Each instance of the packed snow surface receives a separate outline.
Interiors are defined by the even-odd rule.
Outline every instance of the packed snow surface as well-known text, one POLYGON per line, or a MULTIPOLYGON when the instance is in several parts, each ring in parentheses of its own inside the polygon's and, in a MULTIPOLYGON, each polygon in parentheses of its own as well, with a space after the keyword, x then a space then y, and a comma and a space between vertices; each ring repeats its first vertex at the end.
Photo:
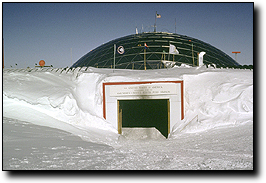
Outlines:
POLYGON ((253 169, 253 70, 224 69, 204 68, 206 67, 194 68, 183 66, 169 69, 141 71, 131 70, 116 70, 91 68, 61 69, 3 69, 3 170, 24 169, 253 169), (165 81, 169 80, 184 80, 185 118, 172 129, 167 140, 155 128, 147 129, 124 129, 122 135, 118 135, 116 129, 107 121, 103 118, 102 83, 107 82, 144 81, 165 81))

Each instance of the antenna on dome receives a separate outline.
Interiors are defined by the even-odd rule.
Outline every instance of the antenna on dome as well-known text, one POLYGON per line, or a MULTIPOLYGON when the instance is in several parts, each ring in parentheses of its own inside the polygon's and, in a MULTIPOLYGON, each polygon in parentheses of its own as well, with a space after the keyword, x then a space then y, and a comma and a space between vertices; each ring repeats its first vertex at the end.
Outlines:
POLYGON ((237 54, 242 52, 239 51, 235 51, 231 53, 235 53, 235 60, 237 63, 237 54))
POLYGON ((175 19, 175 35, 176 33, 176 17, 175 19))

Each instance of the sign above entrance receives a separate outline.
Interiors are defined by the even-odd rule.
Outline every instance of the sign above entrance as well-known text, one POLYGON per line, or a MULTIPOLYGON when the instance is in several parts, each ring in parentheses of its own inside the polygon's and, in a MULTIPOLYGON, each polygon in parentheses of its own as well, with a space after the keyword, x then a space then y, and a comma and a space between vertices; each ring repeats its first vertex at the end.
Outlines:
POLYGON ((151 84, 143 84, 125 85, 118 85, 111 87, 110 88, 110 96, 114 97, 115 96, 127 96, 146 95, 177 95, 178 89, 177 85, 173 83, 153 83, 151 84))

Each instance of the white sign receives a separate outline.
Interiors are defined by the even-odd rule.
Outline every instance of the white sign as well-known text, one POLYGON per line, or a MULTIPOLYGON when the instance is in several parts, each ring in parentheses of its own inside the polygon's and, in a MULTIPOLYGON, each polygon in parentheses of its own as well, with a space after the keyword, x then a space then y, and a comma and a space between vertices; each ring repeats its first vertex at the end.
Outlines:
POLYGON ((177 93, 177 84, 173 83, 165 83, 157 84, 159 83, 154 83, 152 84, 143 84, 125 85, 117 85, 110 87, 110 96, 121 96, 140 95, 176 95, 177 93))

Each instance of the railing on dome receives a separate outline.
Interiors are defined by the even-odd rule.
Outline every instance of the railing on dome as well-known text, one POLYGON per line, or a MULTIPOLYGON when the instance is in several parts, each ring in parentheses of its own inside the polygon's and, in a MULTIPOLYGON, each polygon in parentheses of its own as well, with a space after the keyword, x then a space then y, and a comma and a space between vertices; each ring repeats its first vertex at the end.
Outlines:
MULTIPOLYGON (((181 62, 175 62, 166 60, 163 60, 159 61, 147 61, 146 64, 146 68, 150 70, 151 69, 165 69, 172 68, 176 65, 180 65, 183 63, 181 62)), ((145 64, 144 61, 138 61, 136 62, 126 63, 116 64, 115 67, 117 69, 124 69, 141 70, 146 70, 144 69, 145 65, 144 67, 145 64)), ((113 67, 113 65, 106 65, 102 66, 102 65, 95 64, 93 67, 98 68, 107 68, 112 69, 113 67)))

